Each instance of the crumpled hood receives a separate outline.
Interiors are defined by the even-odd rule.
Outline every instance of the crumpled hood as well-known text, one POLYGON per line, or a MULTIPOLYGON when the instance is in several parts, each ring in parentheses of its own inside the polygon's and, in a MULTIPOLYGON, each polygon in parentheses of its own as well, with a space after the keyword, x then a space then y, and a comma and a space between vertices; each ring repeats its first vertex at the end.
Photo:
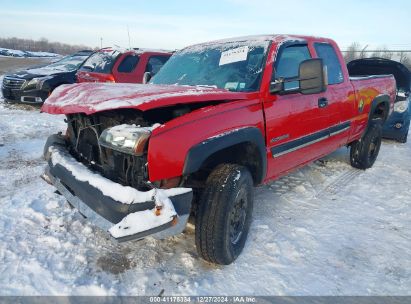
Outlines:
POLYGON ((64 114, 81 113, 90 114, 102 111, 123 108, 131 108, 138 109, 143 111, 155 108, 170 106, 175 104, 192 103, 219 100, 233 100, 246 99, 246 93, 240 92, 232 92, 222 89, 202 87, 167 85, 103 83, 78 83, 80 84, 63 85, 54 90, 53 92, 43 105, 41 111, 53 114, 64 114))

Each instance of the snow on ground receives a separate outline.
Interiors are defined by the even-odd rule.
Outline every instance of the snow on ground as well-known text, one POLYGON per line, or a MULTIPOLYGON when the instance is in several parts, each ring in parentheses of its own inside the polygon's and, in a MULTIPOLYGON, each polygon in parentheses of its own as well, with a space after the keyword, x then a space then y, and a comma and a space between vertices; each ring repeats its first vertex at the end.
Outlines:
POLYGON ((64 129, 63 117, 37 113, 39 109, 14 107, 0 103, 0 207, 0 295, 55 295, 59 294, 94 295, 157 295, 164 289, 164 295, 194 294, 209 295, 225 294, 236 295, 411 295, 411 144, 399 144, 389 141, 384 141, 380 156, 373 168, 367 171, 353 170, 348 163, 348 152, 345 148, 276 182, 257 188, 253 222, 245 250, 235 263, 229 266, 215 266, 199 259, 195 249, 193 230, 189 229, 184 234, 162 241, 150 239, 119 244, 113 243, 104 232, 92 226, 65 202, 64 198, 54 193, 54 189, 39 178, 45 164, 41 157, 44 142, 48 134, 64 129))
MULTIPOLYGON (((0 86, 3 82, 4 75, 0 75, 0 86)), ((0 88, 0 102, 2 102, 3 98, 2 91, 0 88)))

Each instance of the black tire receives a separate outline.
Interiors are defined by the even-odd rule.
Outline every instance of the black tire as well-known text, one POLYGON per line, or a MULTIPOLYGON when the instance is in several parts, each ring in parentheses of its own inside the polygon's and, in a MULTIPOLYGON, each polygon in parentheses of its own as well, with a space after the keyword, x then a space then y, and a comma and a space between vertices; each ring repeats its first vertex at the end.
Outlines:
POLYGON ((375 121, 377 122, 372 122, 368 129, 364 135, 360 140, 356 141, 351 144, 350 155, 350 161, 352 166, 356 168, 365 170, 372 167, 378 155, 381 146, 382 136, 382 125, 380 121, 375 121))
POLYGON ((226 265, 230 264, 237 258, 244 248, 251 222, 253 206, 253 180, 249 171, 246 167, 234 164, 222 164, 214 169, 207 179, 205 188, 200 199, 196 220, 195 231, 195 237, 198 254, 204 259, 213 263, 226 265))

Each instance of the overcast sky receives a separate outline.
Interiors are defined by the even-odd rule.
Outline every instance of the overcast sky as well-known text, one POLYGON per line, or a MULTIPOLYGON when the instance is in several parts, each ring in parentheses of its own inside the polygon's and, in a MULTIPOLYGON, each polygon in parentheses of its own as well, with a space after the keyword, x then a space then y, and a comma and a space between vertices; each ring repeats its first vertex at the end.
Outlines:
POLYGON ((129 29, 132 47, 147 47, 171 49, 179 48, 195 43, 223 38, 255 34, 281 33, 288 34, 301 34, 330 37, 337 41, 342 48, 347 47, 351 42, 356 41, 371 48, 382 46, 395 49, 411 49, 411 0, 405 0, 346 0, 342 1, 330 0, 299 0, 274 1, 264 0, 234 0, 172 1, 152 0, 142 1, 112 0, 108 1, 72 0, 30 0, 0 0, 0 37, 13 37, 38 39, 44 37, 50 40, 74 44, 82 44, 93 47, 100 46, 100 37, 103 37, 103 46, 117 45, 128 48, 127 26, 129 29))

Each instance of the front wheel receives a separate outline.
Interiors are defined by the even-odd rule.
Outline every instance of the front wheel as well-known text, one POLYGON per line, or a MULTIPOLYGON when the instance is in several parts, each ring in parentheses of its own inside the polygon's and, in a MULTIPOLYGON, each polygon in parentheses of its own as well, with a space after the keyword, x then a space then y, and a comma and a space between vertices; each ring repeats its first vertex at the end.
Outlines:
POLYGON ((202 258, 213 263, 227 265, 232 263, 239 255, 243 249, 246 241, 251 221, 253 206, 253 180, 249 171, 246 167, 234 164, 225 164, 217 166, 210 175, 207 180, 205 189, 200 200, 198 212, 196 218, 195 236, 197 251, 202 258))
POLYGON ((382 139, 382 128, 381 123, 377 121, 372 123, 368 129, 365 134, 360 140, 356 141, 351 144, 350 155, 350 161, 352 166, 359 169, 367 169, 373 166, 374 162, 375 162, 380 150, 382 139))

